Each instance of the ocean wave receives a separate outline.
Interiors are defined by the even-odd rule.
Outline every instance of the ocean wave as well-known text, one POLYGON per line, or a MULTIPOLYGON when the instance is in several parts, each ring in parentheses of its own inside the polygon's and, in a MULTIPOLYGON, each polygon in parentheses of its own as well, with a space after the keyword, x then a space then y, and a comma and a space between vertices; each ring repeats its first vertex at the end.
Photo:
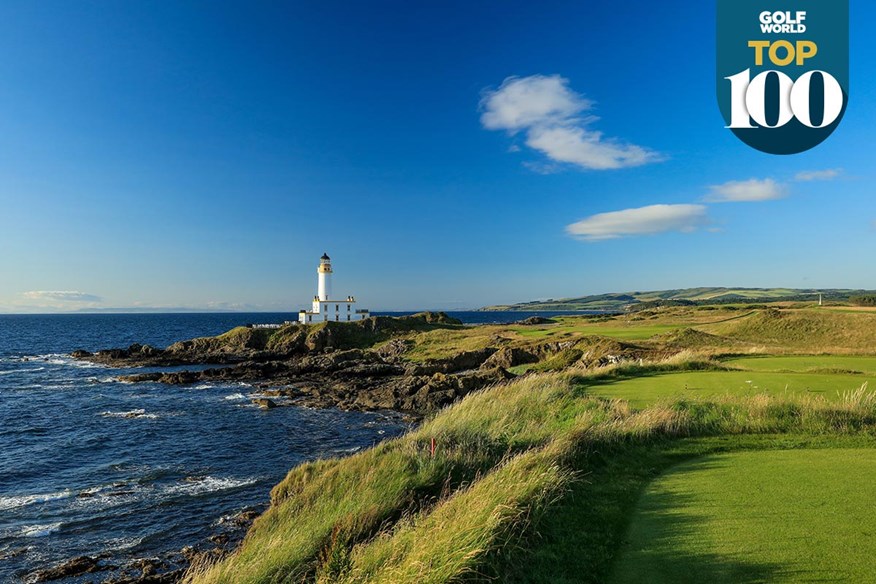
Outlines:
POLYGON ((37 372, 45 370, 45 367, 41 366, 39 367, 29 368, 25 368, 13 370, 8 371, 0 372, 0 374, 23 373, 37 372))
POLYGON ((117 551, 129 549, 138 545, 143 541, 144 537, 129 537, 125 538, 116 538, 106 541, 104 545, 108 550, 117 551))
POLYGON ((72 506, 80 509, 87 508, 104 510, 122 505, 129 505, 135 501, 147 501, 151 504, 158 503, 179 497, 198 497, 249 486, 257 482, 259 478, 253 477, 240 479, 228 477, 215 477, 207 475, 191 477, 169 484, 159 484, 148 481, 141 484, 127 483, 116 483, 86 489, 78 493, 72 506))
POLYGON ((248 398, 244 395, 245 394, 240 393, 236 393, 225 396, 223 399, 228 400, 244 400, 248 398))
POLYGON ((15 546, 7 545, 0 548, 0 561, 1 561, 28 553, 35 548, 29 545, 25 546, 15 546))
POLYGON ((49 354, 27 355, 22 357, 18 360, 25 362, 41 361, 44 362, 54 362, 54 364, 60 364, 70 360, 70 356, 59 353, 47 353, 49 354))
POLYGON ((0 497, 0 511, 14 509, 37 503, 42 503, 50 501, 68 498, 73 496, 73 492, 69 490, 66 490, 53 493, 21 495, 16 496, 0 497))
POLYGON ((76 389, 76 383, 61 383, 59 384, 54 384, 44 385, 40 386, 44 389, 65 390, 76 389))
POLYGON ((204 384, 195 385, 192 389, 202 390, 211 389, 215 387, 215 386, 211 384, 206 383, 204 384))
POLYGON ((45 537, 57 531, 61 528, 62 524, 61 522, 57 522, 57 523, 23 526, 15 535, 19 537, 45 537))
POLYGON ((50 354, 32 355, 24 356, 18 360, 22 362, 44 362, 53 365, 59 365, 70 366, 80 368, 92 368, 101 367, 101 365, 85 361, 76 360, 67 354, 57 353, 48 353, 50 354))
POLYGON ((136 486, 123 483, 114 483, 85 489, 79 492, 71 506, 78 509, 87 508, 93 509, 97 508, 103 510, 123 505, 127 505, 136 500, 141 495, 142 488, 136 486))
POLYGON ((86 361, 73 360, 65 361, 65 364, 73 367, 85 369, 100 368, 105 366, 98 364, 86 361))
POLYGON ((126 418, 133 419, 138 419, 142 418, 147 419, 156 419, 160 416, 151 413, 147 414, 144 409, 136 409, 133 410, 121 412, 103 411, 100 415, 104 417, 126 418))
POLYGON ((92 487, 87 488, 81 490, 77 495, 78 498, 89 498, 96 495, 101 492, 109 488, 109 485, 102 485, 104 486, 92 487))
POLYGON ((254 477, 242 479, 205 476, 203 477, 192 477, 181 483, 167 487, 165 491, 167 495, 184 495, 191 496, 200 495, 239 488, 255 484, 259 480, 254 477))

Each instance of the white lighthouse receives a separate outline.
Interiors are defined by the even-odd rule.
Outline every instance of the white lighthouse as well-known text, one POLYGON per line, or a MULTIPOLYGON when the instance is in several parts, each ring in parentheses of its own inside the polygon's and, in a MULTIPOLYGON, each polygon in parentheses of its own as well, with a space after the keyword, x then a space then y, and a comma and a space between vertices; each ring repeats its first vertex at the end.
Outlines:
POLYGON ((349 322, 367 319, 371 315, 367 309, 355 309, 356 299, 352 296, 347 296, 345 300, 337 300, 332 298, 332 277, 333 271, 330 257, 324 253, 317 268, 318 278, 317 295, 313 298, 312 311, 300 310, 299 315, 299 323, 310 324, 333 321, 338 322, 349 322))
POLYGON ((324 301, 328 301, 332 294, 331 280, 332 270, 330 257, 325 252, 320 259, 320 263, 317 269, 318 275, 318 299, 324 301))

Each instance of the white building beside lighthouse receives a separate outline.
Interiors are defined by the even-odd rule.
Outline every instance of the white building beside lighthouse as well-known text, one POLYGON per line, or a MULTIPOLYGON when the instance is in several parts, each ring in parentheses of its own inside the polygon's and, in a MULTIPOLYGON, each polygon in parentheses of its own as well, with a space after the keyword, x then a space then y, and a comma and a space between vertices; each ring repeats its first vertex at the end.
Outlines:
POLYGON ((313 299, 311 311, 301 310, 299 314, 299 322, 306 324, 334 321, 339 322, 347 322, 367 319, 370 315, 368 309, 355 309, 356 299, 352 296, 347 296, 345 300, 332 299, 332 276, 333 272, 330 257, 324 253, 317 268, 318 278, 318 293, 313 299))

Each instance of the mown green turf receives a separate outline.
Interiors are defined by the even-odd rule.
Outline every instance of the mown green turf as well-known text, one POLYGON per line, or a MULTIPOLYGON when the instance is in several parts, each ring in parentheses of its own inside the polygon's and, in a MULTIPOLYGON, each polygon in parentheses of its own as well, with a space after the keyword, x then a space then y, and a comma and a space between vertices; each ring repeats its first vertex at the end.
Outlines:
POLYGON ((722 371, 718 370, 664 373, 626 379, 614 380, 590 381, 587 393, 595 396, 624 399, 637 409, 666 399, 712 397, 729 394, 739 396, 762 394, 781 395, 786 393, 820 395, 830 400, 837 400, 843 392, 857 390, 865 382, 869 382, 869 388, 876 388, 876 377, 850 374, 802 373, 788 373, 753 371, 722 371))
POLYGON ((876 375, 876 356, 840 355, 820 355, 818 356, 763 356, 736 358, 724 361, 727 366, 759 371, 787 371, 804 372, 816 370, 853 371, 865 373, 869 375, 876 375))
POLYGON ((648 339, 656 335, 666 333, 681 328, 684 324, 620 324, 616 322, 600 323, 592 323, 580 322, 572 324, 564 322, 560 324, 532 327, 512 327, 511 330, 525 337, 558 337, 567 333, 605 336, 625 340, 641 340, 648 339))
POLYGON ((876 553, 876 449, 827 449, 744 452, 714 455, 681 464, 650 484, 639 503, 627 535, 628 542, 616 563, 610 581, 617 584, 648 583, 839 582, 873 582, 873 559, 876 553))

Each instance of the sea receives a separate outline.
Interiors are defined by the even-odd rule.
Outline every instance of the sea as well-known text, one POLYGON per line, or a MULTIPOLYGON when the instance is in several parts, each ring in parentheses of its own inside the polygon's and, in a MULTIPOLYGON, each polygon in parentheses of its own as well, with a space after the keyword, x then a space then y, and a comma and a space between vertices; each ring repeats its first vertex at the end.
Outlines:
MULTIPOLYGON (((396 412, 363 412, 289 407, 261 410, 252 403, 259 389, 242 383, 205 383, 189 386, 120 383, 116 377, 136 370, 112 368, 73 360, 68 354, 77 349, 93 351, 139 343, 164 347, 178 340, 216 335, 242 324, 285 322, 298 316, 284 313, 180 313, 174 314, 110 314, 0 315, 0 583, 32 582, 35 573, 85 555, 98 558, 103 571, 54 581, 62 583, 97 582, 134 570, 145 559, 169 568, 178 564, 181 548, 208 549, 213 541, 234 541, 239 514, 264 510, 272 487, 295 465, 311 459, 349 455, 407 431, 412 422, 396 412)), ((511 322, 533 316, 552 316, 571 313, 541 312, 449 312, 467 324, 511 322)))

